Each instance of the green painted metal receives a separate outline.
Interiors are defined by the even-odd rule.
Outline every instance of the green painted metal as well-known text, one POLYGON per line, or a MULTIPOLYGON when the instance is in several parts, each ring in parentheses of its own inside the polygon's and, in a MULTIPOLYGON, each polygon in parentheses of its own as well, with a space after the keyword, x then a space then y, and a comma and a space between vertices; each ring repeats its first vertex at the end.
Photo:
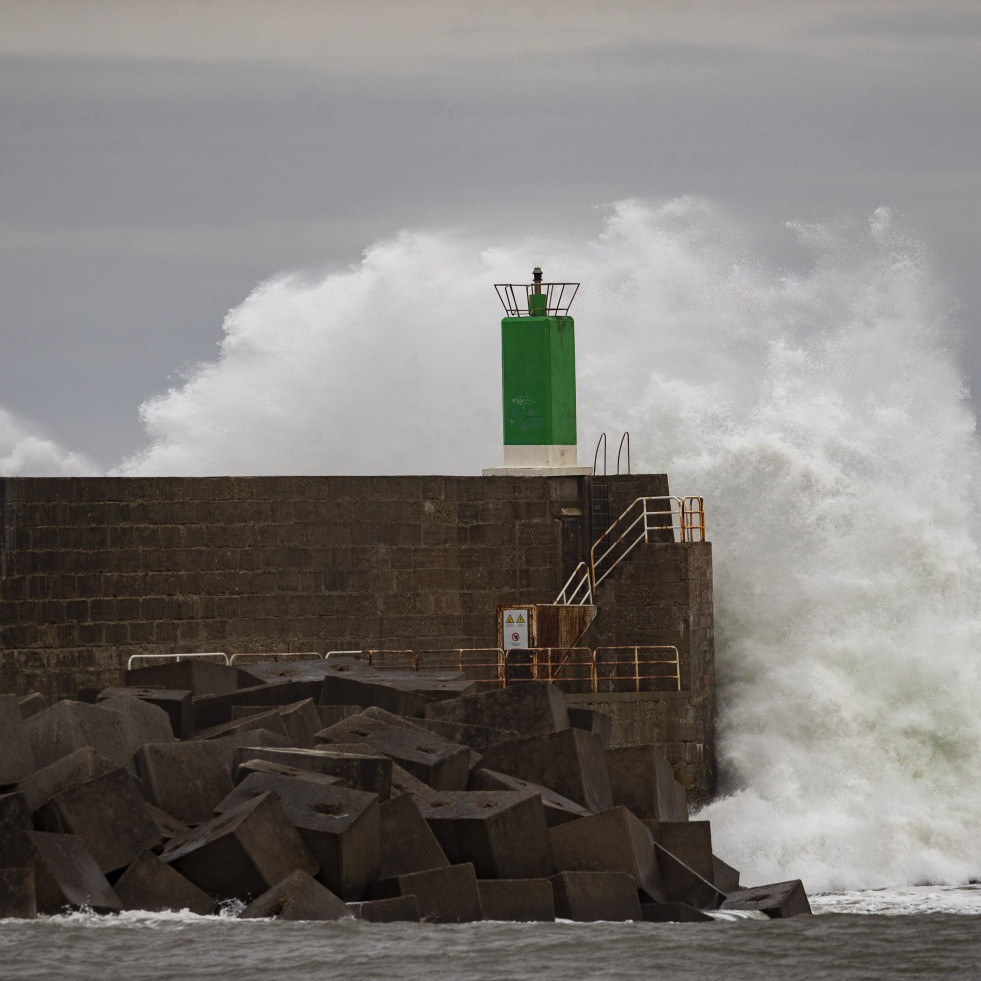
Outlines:
MULTIPOLYGON (((507 317, 502 320, 502 373, 504 445, 573 445, 577 444, 574 320, 568 316, 533 316, 507 317)), ((534 293, 529 299, 532 305, 537 298, 534 293)))

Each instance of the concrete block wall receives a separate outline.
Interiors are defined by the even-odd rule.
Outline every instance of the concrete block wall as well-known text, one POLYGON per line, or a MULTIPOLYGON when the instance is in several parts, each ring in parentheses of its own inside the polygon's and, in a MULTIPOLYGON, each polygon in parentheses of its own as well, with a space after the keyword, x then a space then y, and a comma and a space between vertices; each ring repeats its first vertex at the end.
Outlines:
MULTIPOLYGON (((614 519, 635 497, 669 493, 663 474, 600 478, 455 477, 447 476, 206 478, 0 478, 0 690, 72 698, 80 687, 117 685, 130 655, 220 650, 229 654, 258 652, 495 647, 498 604, 551 602, 579 560, 589 558, 591 482, 604 480, 614 519)), ((693 744, 710 745, 714 722, 714 657, 711 633, 711 547, 662 544, 646 548, 600 588, 598 621, 582 641, 590 646, 681 642, 686 693, 643 710, 620 698, 616 736, 618 742, 676 742, 675 767, 688 766, 693 744)), ((699 787, 711 780, 711 748, 694 765, 699 787)))

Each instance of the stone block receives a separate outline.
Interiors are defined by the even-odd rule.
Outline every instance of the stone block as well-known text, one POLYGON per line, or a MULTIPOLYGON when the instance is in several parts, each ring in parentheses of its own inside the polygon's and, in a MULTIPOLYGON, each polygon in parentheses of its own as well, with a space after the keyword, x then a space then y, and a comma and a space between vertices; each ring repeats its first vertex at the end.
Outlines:
POLYGON ((52 915, 63 912, 66 908, 73 909, 89 908, 98 913, 118 912, 121 908, 119 899, 92 857, 78 838, 74 836, 28 830, 25 834, 34 852, 34 871, 38 914, 52 915))
POLYGON ((713 855, 713 875, 712 880, 717 889, 727 895, 736 891, 740 888, 740 872, 717 857, 713 855))
POLYGON ((323 729, 327 728, 344 719, 358 714, 363 710, 361 706, 355 705, 322 705, 318 704, 317 709, 321 724, 319 728, 323 729))
POLYGON ((245 764, 257 759, 339 777, 345 786, 377 794, 380 800, 386 800, 390 796, 392 773, 392 759, 359 747, 346 746, 342 747, 321 746, 315 749, 287 748, 240 749, 236 754, 235 775, 238 780, 245 764))
POLYGON ((33 867, 35 858, 34 851, 27 839, 25 833, 32 828, 31 816, 24 795, 18 792, 0 794, 0 869, 33 867))
POLYGON ((367 899, 384 899, 400 896, 415 895, 420 917, 424 921, 436 923, 459 923, 480 921, 483 917, 476 876, 472 865, 468 863, 413 873, 409 873, 378 881, 370 886, 367 895, 367 899))
MULTIPOLYGON (((282 736, 285 741, 289 742, 286 729, 281 716, 277 709, 259 709, 250 706, 247 710, 243 710, 229 721, 209 728, 196 731, 189 739, 193 741, 204 741, 222 738, 233 733, 243 733, 264 730, 282 736)), ((239 713, 238 707, 233 707, 233 713, 239 713)))
POLYGON ((95 860, 104 874, 129 866, 144 850, 160 843, 159 829, 148 812, 133 775, 124 768, 118 768, 53 796, 34 814, 34 823, 37 830, 63 834, 75 834, 95 860))
POLYGON ((334 673, 325 678, 319 700, 320 705, 357 705, 363 708, 378 707, 397 715, 412 717, 423 717, 426 705, 433 699, 417 690, 391 684, 377 678, 370 678, 364 675, 334 673))
POLYGON ((568 713, 571 727, 582 729, 593 733, 599 737, 603 750, 609 750, 612 733, 612 718, 608 715, 597 710, 568 706, 568 713))
POLYGON ((771 918, 783 918, 812 913, 809 902, 800 879, 738 890, 726 898, 719 908, 723 910, 760 910, 771 918))
POLYGON ((544 786, 481 767, 471 773, 467 790, 501 790, 532 791, 541 796, 547 825, 553 827, 566 822, 589 816, 592 812, 580 804, 544 786))
POLYGON ((474 750, 480 750, 488 746, 523 738, 524 734, 517 731, 486 726, 425 719, 412 720, 418 727, 434 733, 449 741, 468 746, 474 750))
POLYGON ((479 879, 478 885, 484 920, 531 922, 551 922, 555 920, 554 900, 551 882, 546 879, 479 879))
POLYGON ((162 809, 150 803, 145 804, 148 813, 156 825, 161 843, 160 849, 155 846, 154 850, 161 850, 171 839, 185 835, 190 830, 187 824, 172 816, 162 809))
POLYGON ((135 668, 125 672, 124 680, 127 687, 155 687, 174 690, 189 690, 196 696, 230 693, 254 681, 237 668, 196 658, 183 661, 171 661, 164 664, 135 668))
MULTIPOLYGON (((215 741, 148 744, 137 753, 135 758, 138 772, 148 801, 190 826, 208 820, 213 816, 215 806, 230 793, 233 787, 227 749, 220 739, 215 741)), ((239 752, 254 753, 259 750, 239 750, 239 752)))
POLYGON ((595 813, 609 810, 613 804, 606 762, 598 737, 579 729, 568 728, 564 730, 487 748, 484 752, 483 766, 545 786, 563 796, 570 798, 595 813))
POLYGON ((199 915, 208 915, 214 911, 215 900, 177 872, 174 868, 149 851, 144 851, 123 873, 115 883, 114 888, 123 910, 174 911, 186 910, 199 915))
POLYGON ((26 868, 0 868, 0 920, 11 918, 20 919, 34 919, 37 914, 37 908, 34 879, 34 871, 32 867, 26 868))
POLYGON ((261 759, 252 759, 243 763, 238 767, 236 775, 237 783, 240 783, 253 773, 273 774, 283 776, 292 776, 305 779, 325 785, 333 785, 344 784, 339 776, 291 766, 284 764, 261 759))
POLYGON ((396 716, 376 708, 344 720, 318 734, 319 739, 332 743, 359 743, 394 760, 416 777, 436 790, 462 790, 466 788, 470 763, 470 751, 468 747, 445 740, 436 734, 425 732, 396 716))
POLYGON ((614 803, 628 807, 638 817, 662 821, 682 822, 688 820, 687 797, 683 787, 674 779, 672 767, 664 757, 652 746, 628 746, 606 750, 606 759, 614 803))
POLYGON ((430 703, 426 708, 425 717, 430 720, 492 727, 513 730, 527 736, 548 734, 569 728, 569 717, 564 693, 555 686, 545 682, 531 682, 430 703))
POLYGON ((316 742, 315 737, 317 732, 323 728, 316 702, 311 697, 280 707, 279 712, 287 734, 294 746, 306 748, 313 748, 316 742))
POLYGON ((285 661, 281 660, 253 663, 241 665, 238 669, 253 680, 251 684, 273 684, 285 681, 312 681, 321 683, 326 675, 333 672, 334 666, 332 662, 337 659, 326 660, 318 658, 294 661, 285 661))
POLYGON ((603 921, 621 922, 630 920, 639 921, 642 917, 634 879, 625 872, 559 872, 550 879, 553 890, 555 914, 556 918, 580 922, 603 921))
POLYGON ((318 879, 344 900, 356 900, 362 895, 367 885, 379 877, 381 852, 378 795, 326 782, 294 776, 265 773, 251 773, 215 809, 223 813, 260 794, 270 792, 278 797, 287 816, 319 865, 318 879))
POLYGON ((715 868, 712 850, 711 825, 709 821, 683 821, 679 822, 661 821, 659 823, 658 842, 669 852, 704 879, 714 883, 715 868))
POLYGON ((392 769, 391 797, 406 793, 418 796, 425 796, 432 793, 433 789, 422 781, 397 764, 393 762, 392 769))
POLYGON ((660 903, 646 903, 641 903, 641 911, 643 919, 648 922, 675 922, 679 923, 714 922, 714 918, 701 910, 683 903, 670 902, 660 903))
POLYGON ((38 768, 46 767, 86 746, 91 747, 98 754, 113 761, 117 766, 132 766, 132 758, 122 718, 117 714, 97 706, 75 701, 66 700, 57 702, 25 722, 38 768))
POLYGON ((378 878, 387 879, 404 874, 446 867, 450 864, 431 827, 424 818, 418 801, 411 794, 402 794, 380 804, 380 866, 378 878))
POLYGON ((355 918, 369 922, 381 923, 400 922, 404 921, 417 922, 421 919, 415 895, 409 895, 347 904, 349 909, 355 918))
POLYGON ((186 739, 192 733, 192 721, 191 710, 192 694, 190 690, 180 690, 132 686, 103 689, 99 694, 95 704, 102 700, 124 696, 135 697, 164 711, 170 721, 171 733, 175 738, 186 739))
POLYGON ((287 681, 274 684, 263 684, 239 689, 231 693, 197 696, 192 697, 192 718, 194 730, 199 731, 230 722, 233 707, 238 705, 271 708, 287 705, 301 700, 319 697, 321 684, 317 682, 287 681))
POLYGON ((664 888, 664 899, 673 902, 680 902, 701 909, 715 909, 720 907, 726 897, 709 881, 705 879, 660 845, 655 843, 655 850, 664 888))
POLYGON ((19 698, 18 703, 21 712, 22 718, 26 719, 35 715, 48 706, 48 701, 42 693, 34 692, 19 698))
POLYGON ((655 846, 648 827, 623 806, 554 827, 549 832, 556 868, 561 871, 592 872, 623 872, 631 876, 637 890, 642 890, 650 900, 663 901, 667 899, 655 853, 655 846))
POLYGON ((117 714, 122 721, 126 748, 132 768, 132 757, 145 743, 164 743, 177 741, 172 729, 170 718, 163 710, 147 701, 131 696, 114 696, 98 701, 97 708, 117 714))
POLYGON ((232 898, 249 901, 265 892, 299 868, 314 876, 318 870, 318 864, 304 844, 275 795, 266 793, 195 827, 185 837, 172 840, 161 855, 162 859, 205 892, 219 899, 232 898))
POLYGON ((98 754, 91 746, 86 746, 36 771, 20 782, 18 789, 24 794, 28 808, 32 813, 57 794, 117 769, 119 764, 98 754))
POLYGON ((331 891, 303 870, 297 870, 250 903, 240 914, 241 919, 260 918, 269 918, 278 920, 319 921, 337 920, 350 915, 345 903, 331 891))
POLYGON ((444 853, 452 864, 471 863, 478 878, 518 879, 546 877, 555 872, 547 824, 541 798, 536 792, 495 790, 439 793, 417 800, 419 809, 436 836, 444 853))

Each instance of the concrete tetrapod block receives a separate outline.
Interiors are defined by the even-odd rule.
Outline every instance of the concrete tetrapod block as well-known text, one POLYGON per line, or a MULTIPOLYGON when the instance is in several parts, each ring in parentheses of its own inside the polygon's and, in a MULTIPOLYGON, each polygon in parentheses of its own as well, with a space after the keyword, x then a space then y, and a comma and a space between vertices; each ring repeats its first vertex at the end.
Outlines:
POLYGON ((712 849, 711 826, 709 821, 689 821, 675 822, 661 821, 659 824, 658 841, 665 849, 707 881, 714 883, 715 868, 712 849))
POLYGON ((581 922, 642 920, 642 916, 635 883, 630 875, 620 872, 560 872, 550 879, 553 889, 556 918, 581 922))
POLYGON ((409 895, 347 904, 348 908, 356 918, 369 922, 383 923, 408 921, 417 923, 420 919, 418 904, 414 895, 409 895))
POLYGON ((192 697, 192 718, 195 732, 231 721, 231 713, 234 706, 241 705, 270 708, 287 705, 304 699, 320 697, 320 682, 287 681, 274 684, 262 684, 223 694, 196 696, 192 697))
POLYGON ((25 722, 38 768, 43 768, 87 746, 92 747, 98 754, 111 760, 118 766, 132 766, 132 760, 122 719, 119 715, 96 706, 80 702, 66 700, 57 702, 25 722))
POLYGON ((160 843, 160 832, 148 811, 132 774, 124 768, 117 769, 55 795, 36 812, 33 822, 38 830, 78 836, 104 874, 123 868, 136 860, 140 853, 160 843))
POLYGON ((652 746, 627 746, 607 750, 605 754, 614 802, 628 807, 637 817, 662 821, 684 822, 688 820, 687 796, 685 790, 674 778, 672 767, 664 757, 652 746))
POLYGON ((255 718, 257 713, 275 712, 279 716, 283 731, 289 738, 291 747, 314 748, 315 734, 323 728, 316 703, 311 699, 306 699, 284 706, 277 706, 272 709, 267 709, 263 707, 238 705, 232 707, 232 723, 251 717, 255 718))
POLYGON ((147 701, 131 696, 115 696, 98 702, 96 707, 117 714, 122 720, 125 740, 131 768, 133 755, 146 743, 158 743, 177 742, 173 733, 169 716, 160 708, 147 701))
POLYGON ((547 787, 595 812, 609 810, 613 804, 605 757, 597 736, 582 730, 569 728, 561 731, 486 748, 484 753, 483 767, 509 774, 547 787))
POLYGON ((48 706, 48 701, 42 693, 34 692, 17 699, 23 719, 27 719, 35 715, 48 706))
POLYGON ((386 879, 405 874, 450 866, 449 862, 432 829, 423 816, 418 802, 411 794, 402 794, 380 804, 380 833, 381 855, 379 878, 386 879))
POLYGON ((485 747, 522 738, 525 734, 512 730, 480 725, 475 725, 426 719, 414 719, 413 723, 420 728, 434 733, 449 741, 468 746, 472 749, 480 750, 485 747))
POLYGON ((436 837, 449 861, 454 864, 471 862, 479 878, 517 879, 547 877, 555 871, 542 801, 538 794, 528 791, 503 791, 440 792, 417 801, 420 810, 436 837))
MULTIPOLYGON (((180 690, 132 686, 103 689, 98 695, 96 703, 110 698, 127 696, 137 698, 164 711, 170 720, 171 732, 174 737, 181 739, 187 738, 192 732, 191 704, 192 693, 189 689, 180 690)), ((151 741, 166 741, 155 739, 151 741)))
POLYGON ((582 805, 541 785, 482 767, 472 772, 468 785, 468 790, 475 791, 504 790, 531 791, 540 795, 545 810, 546 824, 551 827, 587 816, 593 813, 582 805))
POLYGON ((318 704, 317 709, 321 724, 318 731, 325 729, 351 716, 359 714, 363 710, 363 706, 353 705, 322 705, 318 704))
POLYGON ((340 919, 351 915, 344 902, 326 887, 302 870, 297 870, 262 894, 245 908, 238 916, 243 919, 258 918, 270 918, 280 920, 313 921, 327 921, 340 919))
POLYGON ((3 749, 0 753, 0 786, 16 784, 35 770, 35 758, 17 695, 11 694, 0 695, 0 745, 3 749))
POLYGON ((156 687, 175 690, 190 690, 195 696, 230 693, 255 682, 237 668, 196 658, 182 661, 173 661, 163 664, 132 669, 125 672, 125 685, 131 687, 156 687))
POLYGON ((35 857, 34 868, 37 911, 41 914, 57 914, 68 908, 89 908, 98 913, 118 912, 121 908, 119 899, 94 860, 76 836, 29 831, 25 833, 33 849, 35 857))
POLYGON ((251 761, 260 760, 339 777, 345 786, 377 794, 380 800, 386 800, 390 796, 392 772, 392 760, 363 746, 333 746, 321 745, 314 749, 284 748, 241 749, 236 752, 235 778, 240 780, 242 767, 251 761))
POLYGON ((0 794, 0 868, 21 868, 34 867, 35 854, 25 835, 27 831, 32 829, 31 817, 24 795, 18 792, 0 794))
POLYGON ((35 772, 20 782, 18 789, 23 793, 30 811, 34 812, 53 796, 117 769, 119 764, 100 755, 90 746, 86 746, 66 756, 35 772))
POLYGON ((260 895, 297 869, 301 869, 314 876, 318 870, 318 864, 304 844, 276 796, 267 792, 196 827, 185 837, 173 840, 160 857, 205 892, 220 899, 233 898, 248 901, 260 895))
MULTIPOLYGON (((262 730, 275 733, 281 736, 288 742, 286 729, 281 716, 277 709, 257 708, 250 706, 246 711, 229 721, 209 728, 199 730, 189 737, 190 741, 203 741, 221 738, 234 733, 244 733, 262 730)), ((232 712, 236 712, 237 707, 233 707, 232 712)))
POLYGON ((136 755, 137 770, 143 782, 145 796, 148 801, 187 824, 195 824, 207 820, 213 816, 215 806, 231 792, 233 786, 227 750, 221 741, 146 744, 136 755))
POLYGON ((701 909, 715 909, 720 907, 726 898, 711 882, 703 878, 656 842, 655 848, 666 900, 673 902, 680 902, 701 909))
POLYGON ((435 923, 458 923, 480 921, 483 917, 476 876, 472 865, 468 863, 448 867, 401 875, 374 883, 369 887, 367 899, 385 899, 397 896, 415 895, 421 920, 435 923))
POLYGON ((320 866, 318 878, 334 893, 346 900, 359 900, 368 884, 379 877, 381 848, 379 807, 377 795, 333 784, 291 776, 254 773, 245 778, 216 810, 222 813, 261 793, 272 792, 278 797, 287 816, 320 866))
POLYGON ((636 890, 642 890, 651 900, 663 902, 669 898, 665 891, 655 853, 655 846, 648 827, 625 807, 617 807, 602 813, 566 823, 549 830, 556 868, 562 871, 601 872, 623 872, 631 876, 636 890))
POLYGON ((149 851, 145 851, 131 864, 115 883, 114 888, 123 910, 174 911, 186 910, 199 915, 207 915, 213 912, 216 904, 214 899, 181 875, 172 867, 149 851))
POLYGON ((762 910, 769 918, 785 918, 797 915, 812 913, 802 882, 798 879, 739 890, 726 898, 719 909, 726 910, 762 910))
POLYGON ((612 718, 608 715, 597 710, 569 706, 568 713, 571 726, 593 733, 599 737, 603 750, 609 750, 612 734, 612 718))
POLYGON ((9 918, 34 919, 37 914, 37 908, 33 868, 0 868, 0 920, 9 918))
POLYGON ((484 918, 488 920, 530 922, 550 922, 555 920, 554 898, 551 882, 546 879, 479 879, 478 886, 484 918))
POLYGON ((717 889, 727 895, 736 891, 740 888, 740 872, 713 854, 713 875, 712 880, 717 889))
POLYGON ((155 846, 153 850, 158 851, 172 839, 187 834, 190 829, 187 824, 179 820, 153 804, 146 803, 146 808, 157 828, 162 845, 159 849, 155 846))
POLYGON ((415 796, 427 796, 433 792, 433 788, 426 784, 393 761, 392 772, 391 797, 395 797, 401 794, 411 794, 415 796))
POLYGON ((425 717, 431 720, 514 730, 526 736, 543 735, 569 728, 569 717, 564 693, 555 686, 545 682, 531 682, 430 703, 426 708, 425 717))
POLYGON ((375 708, 370 715, 366 712, 351 717, 319 733, 318 738, 335 744, 359 743, 394 760, 416 777, 437 790, 462 790, 466 788, 469 771, 470 751, 468 747, 445 740, 436 734, 425 732, 396 716, 375 708))
POLYGON ((648 922, 676 922, 683 923, 706 922, 714 922, 714 918, 701 910, 682 903, 672 902, 664 903, 641 903, 641 911, 644 920, 648 922))
POLYGON ((417 690, 391 684, 380 678, 370 678, 364 675, 334 673, 325 677, 319 699, 320 705, 357 705, 363 708, 378 707, 397 715, 412 717, 423 717, 426 706, 433 699, 417 690))

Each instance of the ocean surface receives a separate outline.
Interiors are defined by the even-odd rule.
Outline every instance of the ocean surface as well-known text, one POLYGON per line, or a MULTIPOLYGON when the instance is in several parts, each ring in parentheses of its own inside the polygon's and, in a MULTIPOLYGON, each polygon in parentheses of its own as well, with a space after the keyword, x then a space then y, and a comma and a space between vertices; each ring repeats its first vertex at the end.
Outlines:
POLYGON ((175 914, 127 914, 104 917, 82 913, 29 921, 0 920, 0 977, 7 979, 84 979, 90 981, 180 981, 208 979, 313 981, 340 977, 365 981, 427 981, 431 979, 486 981, 533 978, 548 981, 619 979, 798 981, 869 979, 981 978, 981 886, 959 888, 924 887, 812 897, 815 915, 776 921, 732 914, 711 923, 687 924, 606 923, 515 924, 495 922, 459 925, 273 922, 175 914))

